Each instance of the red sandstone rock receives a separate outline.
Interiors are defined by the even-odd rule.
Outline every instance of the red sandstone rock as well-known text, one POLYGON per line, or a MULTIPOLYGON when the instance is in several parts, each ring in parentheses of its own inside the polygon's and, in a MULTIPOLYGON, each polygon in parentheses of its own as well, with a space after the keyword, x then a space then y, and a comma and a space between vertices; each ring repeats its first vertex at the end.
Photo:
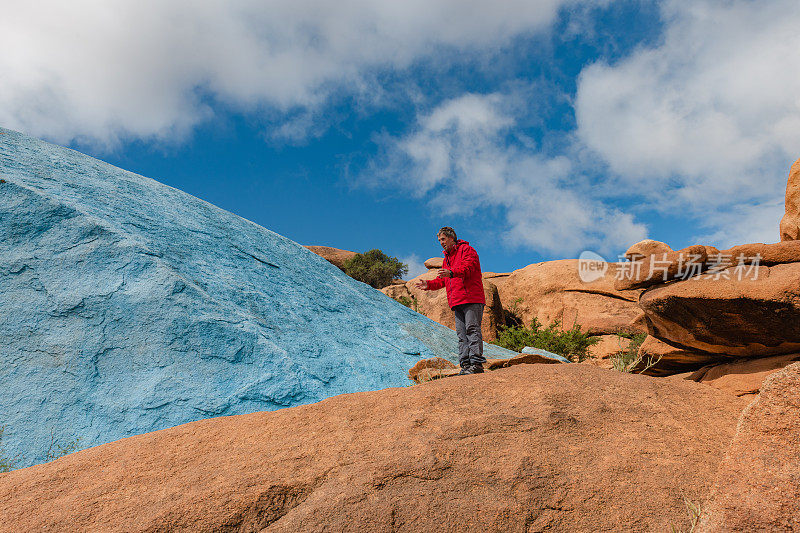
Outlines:
POLYGON ((640 346, 638 354, 642 360, 636 368, 637 371, 643 371, 646 375, 659 376, 665 376, 697 369, 705 365, 723 363, 734 359, 724 354, 703 352, 679 347, 658 339, 652 335, 648 335, 640 346), (646 371, 644 367, 649 367, 646 371))
POLYGON ((800 531, 800 419, 800 363, 795 363, 765 378, 759 397, 742 412, 735 436, 720 466, 710 504, 701 521, 700 532, 725 532, 800 531))
POLYGON ((755 276, 738 278, 732 268, 724 271, 718 280, 705 274, 700 277, 652 288, 642 294, 639 304, 647 315, 650 335, 685 349, 729 356, 750 358, 800 352, 800 262, 757 268, 755 276))
MULTIPOLYGON (((418 386, 338 396, 318 403, 265 413, 209 419, 84 450, 43 465, 0 475, 0 532, 126 531, 266 531, 275 532, 366 531, 463 532, 486 531, 668 531, 671 525, 686 525, 682 494, 696 501, 706 494, 744 402, 737 398, 692 381, 673 382, 576 365, 520 365, 489 373, 435 381, 418 386)), ((780 457, 796 468, 797 449, 780 457)))
POLYGON ((564 327, 569 328, 574 324, 580 324, 583 330, 596 335, 628 332, 633 333, 646 331, 643 313, 637 304, 641 289, 621 291, 614 288, 614 282, 620 263, 608 263, 608 269, 603 277, 589 283, 582 282, 579 276, 579 260, 568 259, 533 264, 512 272, 499 287, 500 298, 506 310, 515 309, 527 326, 535 316, 542 324, 547 325, 559 319, 564 327))
POLYGON ((699 274, 703 271, 707 256, 706 246, 695 245, 676 251, 649 256, 644 259, 627 264, 624 271, 624 275, 615 280, 615 289, 620 290, 627 290, 641 288, 663 283, 672 279, 689 277, 699 274))
POLYGON ((355 256, 358 253, 350 251, 324 246, 305 245, 306 248, 327 260, 339 268, 344 269, 345 262, 355 256))
POLYGON ((443 265, 443 257, 434 257, 428 259, 424 262, 424 266, 429 269, 441 269, 443 265))
POLYGON ((510 273, 501 273, 487 272, 483 272, 483 278, 491 282, 498 288, 498 292, 501 293, 503 289, 505 283, 510 275, 510 273))
POLYGON ((633 245, 625 252, 624 256, 630 261, 635 261, 640 260, 652 255, 660 255, 665 253, 672 252, 671 247, 665 243, 649 239, 645 239, 633 245))
POLYGON ((785 198, 785 213, 780 223, 780 241, 790 241, 800 239, 800 158, 791 167, 787 183, 785 198))
POLYGON ((719 252, 727 263, 734 266, 740 263, 747 264, 752 264, 757 260, 759 264, 769 266, 780 264, 796 262, 800 262, 800 240, 790 240, 790 241, 768 244, 759 243, 739 245, 719 252))
POLYGON ((440 357, 435 357, 418 361, 408 372, 409 379, 417 383, 422 383, 431 379, 431 375, 428 373, 421 377, 421 372, 428 369, 441 370, 448 370, 459 369, 456 365, 445 359, 440 357))
POLYGON ((740 359, 730 363, 706 366, 686 377, 693 381, 703 383, 738 396, 753 395, 759 393, 762 384, 766 377, 796 361, 800 361, 800 354, 790 354, 785 355, 753 359, 740 359))

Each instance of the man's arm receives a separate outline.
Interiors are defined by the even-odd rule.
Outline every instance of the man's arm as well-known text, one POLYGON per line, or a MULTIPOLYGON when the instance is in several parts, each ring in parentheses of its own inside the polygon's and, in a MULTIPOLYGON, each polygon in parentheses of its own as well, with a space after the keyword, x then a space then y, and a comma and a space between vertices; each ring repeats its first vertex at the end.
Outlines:
POLYGON ((420 280, 415 283, 416 287, 423 290, 438 290, 444 287, 445 283, 444 278, 437 277, 431 280, 420 280))

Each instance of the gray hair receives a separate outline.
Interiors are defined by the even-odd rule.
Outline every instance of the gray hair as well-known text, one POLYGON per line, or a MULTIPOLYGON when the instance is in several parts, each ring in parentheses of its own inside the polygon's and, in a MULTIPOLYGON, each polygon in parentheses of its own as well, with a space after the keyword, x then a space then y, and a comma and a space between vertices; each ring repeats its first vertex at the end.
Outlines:
POLYGON ((454 240, 457 240, 456 232, 455 231, 452 227, 445 226, 440 229, 437 234, 437 238, 440 235, 444 235, 448 237, 450 237, 454 240))

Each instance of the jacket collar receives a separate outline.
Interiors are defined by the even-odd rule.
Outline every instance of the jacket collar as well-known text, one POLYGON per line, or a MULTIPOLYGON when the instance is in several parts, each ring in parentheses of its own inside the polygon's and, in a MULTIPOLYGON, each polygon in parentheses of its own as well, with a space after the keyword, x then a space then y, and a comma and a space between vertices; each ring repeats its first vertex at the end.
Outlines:
POLYGON ((464 244, 469 245, 468 241, 463 240, 459 239, 456 243, 451 252, 449 253, 448 253, 443 250, 443 255, 445 256, 455 254, 458 250, 461 245, 464 244))

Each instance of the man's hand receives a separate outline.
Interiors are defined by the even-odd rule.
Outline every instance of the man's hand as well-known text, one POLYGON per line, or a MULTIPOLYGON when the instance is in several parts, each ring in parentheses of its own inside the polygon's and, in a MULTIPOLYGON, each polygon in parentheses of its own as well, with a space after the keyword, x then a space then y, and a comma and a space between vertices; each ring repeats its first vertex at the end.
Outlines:
POLYGON ((428 285, 428 281, 426 280, 418 280, 414 285, 415 287, 419 289, 426 290, 428 285))
POLYGON ((437 277, 453 278, 452 277, 452 271, 447 269, 440 269, 439 268, 437 277))

